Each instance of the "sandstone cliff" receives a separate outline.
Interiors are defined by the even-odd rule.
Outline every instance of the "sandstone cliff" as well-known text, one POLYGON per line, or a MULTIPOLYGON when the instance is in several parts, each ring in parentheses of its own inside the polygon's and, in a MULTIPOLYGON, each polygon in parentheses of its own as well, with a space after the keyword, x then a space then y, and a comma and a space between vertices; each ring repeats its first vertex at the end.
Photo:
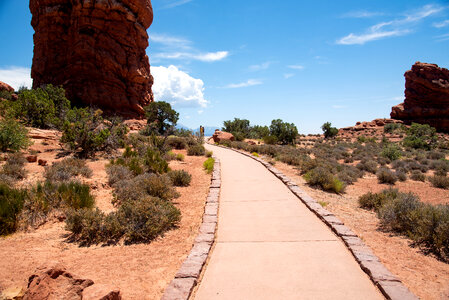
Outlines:
POLYGON ((409 124, 413 122, 424 124, 428 124, 443 132, 449 132, 449 70, 444 68, 440 68, 435 64, 430 64, 417 62, 413 65, 411 70, 407 71, 404 76, 406 80, 405 87, 405 102, 392 107, 391 118, 401 120, 409 124))
POLYGON ((152 88, 153 78, 150 73, 150 66, 145 50, 148 46, 148 36, 146 31, 152 23, 153 13, 150 0, 30 0, 30 8, 32 15, 32 25, 35 30, 34 39, 34 53, 32 70, 33 88, 46 84, 63 85, 67 92, 67 97, 76 104, 91 105, 97 106, 107 112, 120 114, 125 117, 142 117, 143 107, 153 100, 152 88))

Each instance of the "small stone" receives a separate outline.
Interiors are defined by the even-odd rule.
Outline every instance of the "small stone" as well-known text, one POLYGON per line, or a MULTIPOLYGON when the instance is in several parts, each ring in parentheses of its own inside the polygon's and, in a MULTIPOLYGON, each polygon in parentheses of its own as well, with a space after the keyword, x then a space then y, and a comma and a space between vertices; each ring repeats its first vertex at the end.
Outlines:
POLYGON ((38 162, 39 165, 42 166, 46 166, 47 165, 47 161, 42 159, 39 159, 38 162))
POLYGON ((37 161, 37 156, 35 155, 30 155, 26 157, 26 158, 29 163, 33 163, 37 161))

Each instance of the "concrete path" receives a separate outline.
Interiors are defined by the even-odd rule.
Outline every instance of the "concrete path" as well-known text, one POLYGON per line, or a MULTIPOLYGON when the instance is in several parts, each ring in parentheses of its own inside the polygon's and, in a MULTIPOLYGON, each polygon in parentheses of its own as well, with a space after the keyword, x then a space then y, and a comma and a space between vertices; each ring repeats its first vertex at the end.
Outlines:
POLYGON ((216 244, 195 296, 197 300, 227 299, 385 299, 362 270, 345 246, 329 228, 312 213, 289 190, 286 186, 259 163, 233 151, 209 145, 205 145, 221 160, 221 177, 222 183, 216 244))

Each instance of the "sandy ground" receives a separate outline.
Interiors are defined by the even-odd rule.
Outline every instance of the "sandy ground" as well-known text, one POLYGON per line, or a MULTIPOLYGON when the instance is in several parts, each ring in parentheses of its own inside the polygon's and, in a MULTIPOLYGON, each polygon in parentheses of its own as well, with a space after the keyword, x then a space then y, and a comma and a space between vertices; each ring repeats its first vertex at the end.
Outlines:
MULTIPOLYGON (((49 261, 59 261, 73 274, 81 278, 88 278, 99 284, 109 284, 117 286, 121 291, 124 299, 160 299, 166 286, 173 279, 176 272, 190 251, 192 244, 200 225, 210 181, 210 175, 205 174, 202 165, 206 157, 193 157, 185 155, 185 162, 172 161, 169 166, 173 169, 184 169, 192 175, 192 181, 189 187, 177 188, 182 197, 175 199, 175 205, 182 211, 182 218, 179 228, 166 233, 164 237, 158 239, 149 244, 125 246, 121 245, 104 247, 99 246, 85 247, 79 247, 75 244, 67 243, 65 237, 67 233, 64 229, 64 222, 50 222, 35 230, 28 232, 19 232, 4 238, 0 238, 0 252, 4 258, 0 260, 0 290, 15 287, 26 287, 28 278, 35 270, 39 266, 49 261)), ((99 208, 105 211, 110 211, 114 209, 111 203, 112 197, 112 190, 107 183, 107 177, 104 166, 109 161, 106 159, 88 161, 88 166, 92 168, 94 172, 92 178, 83 180, 91 185, 94 194, 99 208)), ((50 151, 56 149, 55 145, 42 145, 42 141, 37 140, 31 148, 40 151, 37 156, 51 162, 56 160, 57 151, 50 151)), ((31 184, 42 177, 44 168, 34 163, 26 165, 29 174, 22 184, 31 184)), ((186 151, 177 151, 185 154, 186 151)))
MULTIPOLYGON (((418 248, 411 247, 410 240, 403 237, 383 232, 378 229, 379 223, 375 213, 359 208, 357 200, 359 196, 370 191, 377 192, 390 186, 377 183, 377 178, 372 176, 361 179, 356 183, 348 187, 345 194, 337 195, 328 193, 309 187, 293 167, 277 161, 275 167, 291 178, 311 196, 325 205, 327 209, 331 211, 364 240, 390 271, 399 277, 410 290, 422 299, 449 299, 449 264, 442 262, 431 256, 423 254, 418 248)), ((398 182, 394 187, 403 192, 413 192, 419 195, 422 201, 435 204, 440 203, 449 203, 449 191, 431 187, 428 182, 424 183, 409 180, 405 182, 398 182)))

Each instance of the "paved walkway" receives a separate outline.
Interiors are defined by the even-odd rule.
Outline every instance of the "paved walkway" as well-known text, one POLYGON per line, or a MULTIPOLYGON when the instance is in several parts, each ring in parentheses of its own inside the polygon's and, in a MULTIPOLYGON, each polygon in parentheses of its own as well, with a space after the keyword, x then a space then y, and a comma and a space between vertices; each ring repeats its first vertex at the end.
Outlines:
POLYGON ((289 190, 286 186, 259 163, 233 151, 209 145, 205 145, 221 160, 221 172, 222 185, 216 245, 194 299, 202 300, 221 299, 328 299, 383 299, 381 294, 361 269, 345 246, 329 228, 312 213, 289 190))

